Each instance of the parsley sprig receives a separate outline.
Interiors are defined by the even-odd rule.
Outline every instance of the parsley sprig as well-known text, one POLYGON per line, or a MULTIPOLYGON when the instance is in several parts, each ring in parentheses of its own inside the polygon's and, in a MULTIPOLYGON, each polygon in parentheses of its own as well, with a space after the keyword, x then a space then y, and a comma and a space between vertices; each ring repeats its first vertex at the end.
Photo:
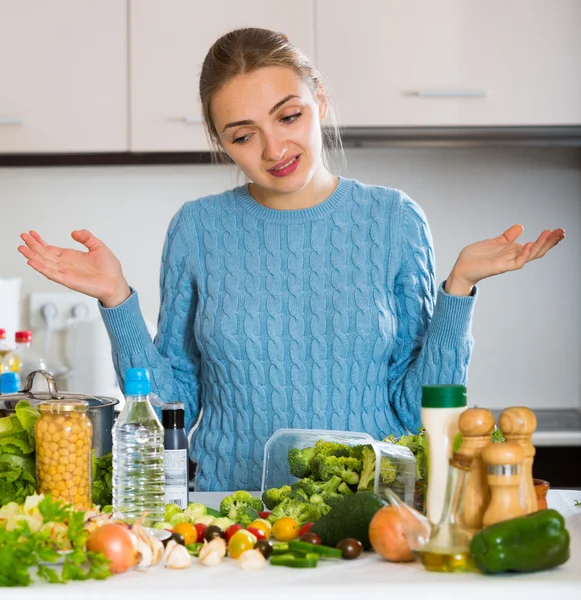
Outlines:
POLYGON ((85 545, 88 534, 84 529, 85 513, 48 496, 38 503, 38 509, 43 518, 44 524, 38 531, 32 531, 26 519, 18 521, 17 527, 9 531, 0 523, 0 587, 28 586, 32 581, 31 568, 36 567, 36 576, 51 583, 62 583, 72 580, 103 579, 111 575, 108 565, 109 561, 100 553, 86 552, 85 545), (54 563, 61 557, 51 529, 47 524, 60 523, 67 525, 66 537, 71 550, 65 555, 62 571, 58 571, 44 563, 54 563))

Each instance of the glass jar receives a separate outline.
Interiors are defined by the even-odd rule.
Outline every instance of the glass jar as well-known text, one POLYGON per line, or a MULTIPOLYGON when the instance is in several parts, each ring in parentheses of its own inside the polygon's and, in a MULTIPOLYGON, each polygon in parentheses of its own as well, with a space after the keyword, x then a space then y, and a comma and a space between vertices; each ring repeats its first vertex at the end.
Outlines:
POLYGON ((87 414, 88 403, 81 400, 45 401, 38 404, 40 416, 35 426, 37 489, 38 493, 48 495, 71 504, 77 508, 88 509, 92 507, 91 492, 91 452, 93 432, 93 426, 87 414))

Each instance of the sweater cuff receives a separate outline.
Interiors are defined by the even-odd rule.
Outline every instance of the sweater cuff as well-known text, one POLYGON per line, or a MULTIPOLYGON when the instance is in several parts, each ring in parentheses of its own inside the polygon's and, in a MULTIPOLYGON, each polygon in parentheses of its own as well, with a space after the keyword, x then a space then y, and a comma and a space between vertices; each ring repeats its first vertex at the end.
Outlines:
POLYGON ((132 355, 142 352, 152 341, 141 312, 137 292, 131 287, 131 295, 121 304, 112 308, 106 308, 99 302, 99 309, 110 339, 113 355, 132 355))
POLYGON ((444 347, 457 347, 471 339, 471 325, 474 306, 478 293, 477 285, 474 287, 470 296, 456 296, 448 294, 444 290, 445 281, 439 286, 436 305, 430 326, 431 337, 444 347))

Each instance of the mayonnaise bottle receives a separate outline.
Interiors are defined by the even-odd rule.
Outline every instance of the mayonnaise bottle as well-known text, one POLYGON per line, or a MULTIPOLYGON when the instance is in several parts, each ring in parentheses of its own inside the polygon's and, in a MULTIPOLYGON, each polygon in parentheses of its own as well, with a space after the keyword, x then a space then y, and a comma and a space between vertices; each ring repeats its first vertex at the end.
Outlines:
POLYGON ((433 385, 422 387, 422 422, 426 432, 428 453, 428 482, 426 502, 426 513, 429 520, 435 524, 439 523, 444 508, 449 460, 452 456, 454 439, 459 430, 458 424, 460 415, 466 408, 467 402, 466 387, 462 385, 433 385))

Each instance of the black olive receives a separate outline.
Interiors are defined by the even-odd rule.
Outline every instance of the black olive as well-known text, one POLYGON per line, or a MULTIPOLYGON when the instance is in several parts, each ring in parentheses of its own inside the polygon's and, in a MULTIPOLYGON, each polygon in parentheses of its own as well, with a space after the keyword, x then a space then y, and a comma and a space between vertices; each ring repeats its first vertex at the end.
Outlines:
POLYGON ((177 543, 183 545, 185 545, 185 540, 182 534, 176 532, 172 532, 172 536, 167 540, 168 542, 171 538, 172 539, 177 543))
POLYGON ((361 542, 353 538, 345 538, 338 542, 336 547, 342 551, 342 559, 355 559, 361 554, 363 550, 363 546, 361 542))
POLYGON ((206 528, 204 535, 204 539, 209 542, 216 538, 219 538, 223 536, 223 531, 219 526, 211 525, 206 528))
POLYGON ((319 535, 313 532, 308 532, 299 537, 300 541, 316 545, 321 545, 322 541, 319 535))
POLYGON ((255 549, 259 550, 259 552, 263 555, 265 559, 269 559, 273 552, 273 547, 271 543, 267 540, 258 540, 255 545, 255 549))

